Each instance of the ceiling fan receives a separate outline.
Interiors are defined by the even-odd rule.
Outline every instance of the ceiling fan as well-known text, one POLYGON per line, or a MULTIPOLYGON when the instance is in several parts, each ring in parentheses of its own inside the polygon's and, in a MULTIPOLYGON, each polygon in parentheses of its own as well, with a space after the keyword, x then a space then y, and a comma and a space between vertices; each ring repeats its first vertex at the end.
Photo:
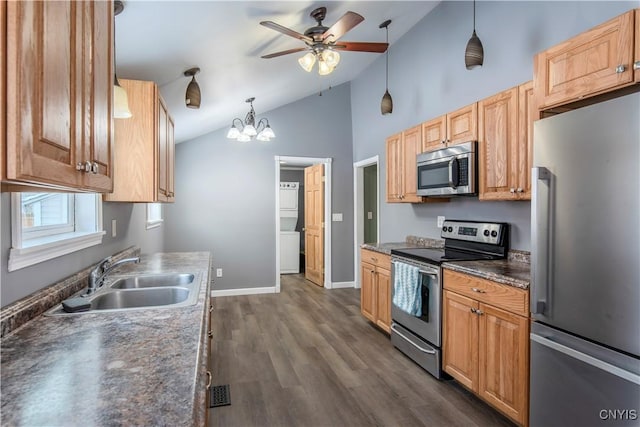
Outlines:
POLYGON ((387 50, 388 43, 366 42, 357 42, 337 41, 347 32, 363 21, 364 17, 352 11, 347 12, 334 24, 330 27, 326 27, 322 23, 326 16, 326 7, 320 7, 313 10, 309 15, 316 21, 316 25, 307 29, 303 34, 271 21, 261 21, 261 25, 302 41, 306 44, 306 46, 273 53, 261 57, 264 58, 272 58, 303 51, 309 52, 298 60, 301 67, 310 73, 317 59, 319 74, 324 75, 331 73, 335 68, 340 60, 340 56, 337 51, 353 51, 382 53, 387 50))

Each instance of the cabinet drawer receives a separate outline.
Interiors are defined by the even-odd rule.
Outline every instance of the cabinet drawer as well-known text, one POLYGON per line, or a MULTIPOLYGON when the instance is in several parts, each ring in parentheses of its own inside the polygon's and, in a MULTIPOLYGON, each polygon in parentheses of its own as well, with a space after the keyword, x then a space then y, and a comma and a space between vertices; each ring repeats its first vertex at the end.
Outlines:
POLYGON ((451 290, 474 299, 478 301, 486 303, 522 316, 528 317, 528 306, 529 298, 528 291, 465 274, 452 271, 445 269, 443 285, 445 289, 451 290))
POLYGON ((390 270, 391 261, 390 256, 382 253, 375 252, 370 250, 362 249, 361 252, 361 261, 383 268, 387 270, 390 270))

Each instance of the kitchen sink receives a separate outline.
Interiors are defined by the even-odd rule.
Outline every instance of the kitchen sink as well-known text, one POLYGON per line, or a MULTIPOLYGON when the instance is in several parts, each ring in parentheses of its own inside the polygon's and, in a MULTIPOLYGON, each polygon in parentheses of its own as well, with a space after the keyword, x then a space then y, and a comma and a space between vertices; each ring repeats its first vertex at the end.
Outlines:
POLYGON ((91 299, 91 310, 106 310, 160 306, 164 306, 181 303, 187 300, 190 293, 190 289, 181 287, 165 287, 163 288, 155 288, 139 289, 123 291, 116 291, 104 293, 96 296, 91 299))
POLYGON ((179 286, 187 285, 193 282, 194 278, 194 274, 184 274, 173 273, 169 274, 145 275, 117 279, 110 287, 113 289, 123 289, 146 288, 156 287, 179 286))
POLYGON ((73 316, 79 314, 113 312, 163 308, 169 309, 183 307, 196 304, 199 294, 201 280, 196 275, 189 273, 169 273, 165 274, 146 274, 113 278, 111 284, 106 284, 92 295, 88 296, 82 296, 86 291, 85 289, 72 297, 86 299, 90 306, 87 311, 65 312, 61 304, 54 307, 44 314, 50 316, 73 316))

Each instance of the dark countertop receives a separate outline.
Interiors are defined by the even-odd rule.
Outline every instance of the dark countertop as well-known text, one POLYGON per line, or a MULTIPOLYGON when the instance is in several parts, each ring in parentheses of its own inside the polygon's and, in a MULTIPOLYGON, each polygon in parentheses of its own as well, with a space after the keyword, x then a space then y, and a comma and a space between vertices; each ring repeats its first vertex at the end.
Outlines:
POLYGON ((155 254, 141 257, 141 263, 121 266, 109 280, 126 275, 144 273, 192 272, 201 283, 196 305, 170 309, 151 309, 83 314, 71 316, 38 316, 2 339, 0 351, 1 365, 1 409, 3 425, 29 426, 154 425, 203 425, 206 413, 206 384, 209 277, 209 252, 155 254))
POLYGON ((530 281, 530 264, 528 263, 505 259, 503 260, 458 261, 454 262, 446 262, 442 264, 443 268, 475 276, 500 283, 527 290, 529 289, 530 281))
POLYGON ((424 247, 435 248, 442 248, 445 242, 441 240, 411 236, 407 236, 407 241, 403 242, 366 243, 362 244, 361 248, 389 255, 391 254, 391 250, 395 249, 416 248, 424 247))

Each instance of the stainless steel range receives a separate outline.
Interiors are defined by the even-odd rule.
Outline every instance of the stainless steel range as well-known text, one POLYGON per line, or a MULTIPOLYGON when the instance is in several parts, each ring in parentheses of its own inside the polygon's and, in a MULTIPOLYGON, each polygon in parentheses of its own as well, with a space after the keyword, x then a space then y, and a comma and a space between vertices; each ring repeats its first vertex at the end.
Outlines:
POLYGON ((508 224, 469 221, 447 220, 443 225, 441 235, 445 240, 444 249, 424 248, 413 248, 392 250, 392 296, 402 286, 419 287, 421 307, 413 307, 412 314, 397 306, 393 297, 391 309, 392 321, 391 332, 391 341, 397 348, 438 379, 442 378, 441 362, 442 304, 442 286, 441 263, 449 261, 457 261, 506 258, 508 249, 509 235, 508 224), (397 270, 405 268, 418 268, 418 283, 403 283, 397 270))

